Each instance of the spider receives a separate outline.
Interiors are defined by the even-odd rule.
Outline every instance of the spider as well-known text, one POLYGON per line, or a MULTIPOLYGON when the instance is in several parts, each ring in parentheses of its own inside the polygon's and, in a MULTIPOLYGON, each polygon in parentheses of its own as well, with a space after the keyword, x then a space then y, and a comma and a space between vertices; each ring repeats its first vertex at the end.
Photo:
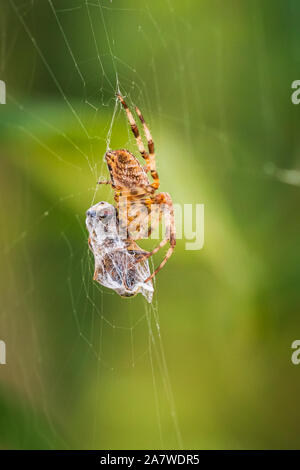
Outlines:
MULTIPOLYGON (((115 150, 106 152, 105 157, 110 175, 110 181, 100 181, 99 184, 110 184, 115 192, 114 198, 116 202, 116 207, 118 215, 120 228, 126 228, 126 236, 128 240, 145 238, 145 231, 141 230, 137 233, 133 234, 127 229, 133 220, 138 228, 145 222, 145 209, 148 216, 153 216, 152 206, 154 206, 157 215, 156 220, 157 224, 164 215, 166 231, 165 237, 154 249, 143 256, 139 262, 148 258, 156 253, 169 242, 170 246, 165 255, 162 261, 152 274, 144 281, 147 282, 155 276, 163 267, 172 254, 176 243, 176 238, 173 203, 169 194, 165 192, 160 193, 156 193, 160 184, 158 173, 157 174, 153 139, 149 129, 139 109, 135 106, 135 110, 142 124, 147 141, 148 147, 148 153, 145 148, 133 115, 122 96, 118 92, 117 97, 125 110, 140 153, 146 164, 143 168, 136 157, 126 149, 115 150), (126 200, 127 207, 126 211, 120 211, 120 203, 126 200), (130 215, 133 207, 135 210, 135 216, 130 215), (148 172, 151 175, 153 182, 149 181, 148 172)), ((152 220, 149 227, 147 222, 146 236, 149 237, 154 227, 152 220)))

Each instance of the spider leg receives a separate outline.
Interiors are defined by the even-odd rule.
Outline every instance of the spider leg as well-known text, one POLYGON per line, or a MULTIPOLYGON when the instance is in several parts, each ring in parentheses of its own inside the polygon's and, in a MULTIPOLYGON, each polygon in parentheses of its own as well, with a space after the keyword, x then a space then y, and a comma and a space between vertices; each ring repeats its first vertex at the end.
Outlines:
POLYGON ((160 264, 155 270, 144 282, 146 283, 150 281, 164 266, 168 260, 171 256, 174 250, 174 246, 170 246, 170 247, 167 252, 163 260, 160 264))
POLYGON ((137 143, 138 149, 142 157, 146 160, 147 166, 149 165, 149 156, 145 149, 143 142, 139 133, 139 131, 137 125, 133 116, 130 110, 123 97, 119 94, 117 94, 117 96, 126 112, 128 120, 137 143))
POLYGON ((152 199, 141 189, 140 192, 135 190, 126 192, 122 191, 122 193, 116 200, 118 208, 119 224, 121 230, 122 228, 122 236, 132 240, 147 238, 149 230, 149 216, 151 212, 152 199))
POLYGON ((163 213, 159 206, 158 209, 158 215, 153 209, 153 207, 151 207, 150 218, 151 216, 150 224, 148 230, 148 238, 150 237, 154 228, 160 223, 163 213))
POLYGON ((112 182, 113 181, 107 181, 109 180, 105 181, 100 181, 100 180, 96 183, 100 185, 103 184, 107 185, 110 184, 111 186, 112 182))
POLYGON ((154 143, 149 129, 140 111, 137 107, 135 108, 140 120, 142 123, 147 140, 149 153, 146 152, 144 145, 142 140, 136 123, 134 118, 123 97, 118 93, 117 96, 125 110, 133 133, 136 139, 138 148, 141 155, 146 161, 146 167, 144 168, 147 173, 149 170, 153 179, 153 183, 148 187, 150 193, 157 190, 160 184, 159 177, 156 168, 155 156, 154 147, 154 143))
POLYGON ((146 259, 158 252, 162 248, 169 242, 170 246, 164 258, 160 264, 155 270, 144 282, 147 282, 153 278, 164 266, 172 254, 174 250, 176 243, 176 234, 175 225, 173 204, 171 198, 168 193, 159 193, 153 198, 153 202, 159 205, 160 210, 161 214, 159 220, 163 214, 166 222, 166 235, 164 239, 150 252, 145 255, 141 260, 146 259))
POLYGON ((151 231, 151 215, 152 203, 151 198, 147 197, 147 198, 143 197, 137 204, 137 208, 134 208, 135 203, 134 201, 133 208, 135 209, 135 217, 131 223, 130 228, 132 227, 135 231, 134 240, 141 239, 149 238, 151 231))
POLYGON ((138 107, 135 107, 136 112, 143 126, 145 135, 147 140, 149 153, 149 162, 147 165, 147 171, 150 171, 151 175, 153 179, 153 183, 151 184, 151 188, 158 189, 160 183, 158 174, 156 170, 156 165, 155 154, 153 138, 141 112, 138 107))

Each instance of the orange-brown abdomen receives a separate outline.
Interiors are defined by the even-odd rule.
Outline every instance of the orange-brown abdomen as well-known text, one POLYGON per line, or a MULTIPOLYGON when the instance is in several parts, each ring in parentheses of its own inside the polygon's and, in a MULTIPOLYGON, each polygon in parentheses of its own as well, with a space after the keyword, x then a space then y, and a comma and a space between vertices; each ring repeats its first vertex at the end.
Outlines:
POLYGON ((127 150, 121 149, 122 150, 111 151, 107 152, 105 156, 113 185, 117 188, 122 189, 135 189, 146 187, 150 184, 149 180, 144 170, 139 162, 136 157, 127 150))

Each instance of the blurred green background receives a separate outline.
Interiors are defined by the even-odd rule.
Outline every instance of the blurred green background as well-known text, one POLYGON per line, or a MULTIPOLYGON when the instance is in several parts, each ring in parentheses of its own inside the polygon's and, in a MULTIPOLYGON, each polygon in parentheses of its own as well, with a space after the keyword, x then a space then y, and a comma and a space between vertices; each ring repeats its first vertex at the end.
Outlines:
POLYGON ((300 366, 291 364, 292 342, 300 336, 299 302, 300 260, 299 235, 300 180, 299 108, 291 103, 291 83, 300 77, 300 3, 296 0, 139 0, 93 0, 12 1, 0 0, 0 78, 7 83, 7 105, 0 105, 1 205, 1 288, 0 339, 6 342, 8 364, 0 366, 0 448, 94 448, 98 449, 175 448, 208 449, 299 448, 300 396, 300 366), (98 178, 108 175, 102 158, 108 146, 137 152, 124 114, 114 99, 118 84, 130 105, 137 104, 142 110, 154 136, 162 191, 169 191, 175 203, 205 204, 205 245, 201 251, 185 251, 185 240, 179 240, 174 254, 157 278, 153 306, 148 307, 141 295, 127 301, 92 282, 93 260, 87 246, 85 212, 94 201, 113 200, 112 190, 95 185, 98 178))

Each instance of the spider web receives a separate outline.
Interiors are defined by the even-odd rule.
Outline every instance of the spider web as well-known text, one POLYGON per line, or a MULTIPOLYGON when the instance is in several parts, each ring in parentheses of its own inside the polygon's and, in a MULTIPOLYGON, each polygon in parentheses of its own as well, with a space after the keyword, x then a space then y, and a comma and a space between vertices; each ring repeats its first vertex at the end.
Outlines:
MULTIPOLYGON (((139 104, 151 122, 155 108, 161 113, 160 93, 156 79, 157 71, 152 49, 150 31, 153 27, 160 36, 161 44, 165 47, 165 40, 147 2, 131 9, 125 1, 50 0, 43 2, 12 0, 5 5, 1 3, 2 23, 1 72, 8 85, 8 113, 2 121, 6 133, 15 136, 18 143, 25 142, 24 153, 14 160, 15 174, 23 174, 23 180, 18 180, 17 222, 3 232, 3 243, 8 272, 7 293, 2 309, 2 330, 8 344, 20 345, 20 334, 24 335, 26 344, 16 348, 16 357, 10 357, 11 367, 5 371, 8 385, 21 399, 24 416, 22 437, 15 446, 104 448, 145 446, 178 448, 183 446, 175 406, 175 402, 164 349, 161 331, 157 296, 150 307, 141 297, 126 301, 93 283, 93 261, 87 249, 87 233, 84 222, 86 209, 100 200, 112 200, 112 192, 99 187, 96 182, 108 173, 102 159, 107 148, 136 148, 128 124, 115 96, 120 89, 129 104, 139 104), (126 46, 134 52, 130 63, 123 59, 120 43, 122 38, 114 24, 117 17, 119 26, 133 15, 137 18, 136 28, 126 46), (21 60, 23 54, 26 58, 23 67, 23 84, 10 74, 11 61, 21 60), (65 77, 55 63, 53 45, 63 49, 68 72, 65 77), (145 417, 144 435, 139 442, 130 439, 130 428, 139 427, 143 416, 143 407, 150 410, 145 417), (148 53, 150 62, 147 70, 136 70, 134 55, 148 53), (71 430, 75 423, 87 425, 90 421, 89 434, 86 438, 71 430), (46 35, 39 31, 38 22, 44 14, 49 18, 49 30, 46 35), (82 406, 69 427, 65 424, 72 412, 65 400, 74 406, 82 406), (50 90, 51 102, 44 105, 43 81, 50 90), (144 76, 150 72, 153 76, 153 90, 148 89, 144 76), (56 318, 54 330, 49 316, 56 310, 65 317, 56 318), (30 442, 25 428, 35 428, 36 435, 30 442), (11 295, 15 298, 14 313, 8 318, 11 295), (103 418, 106 408, 113 423, 108 431, 108 417, 103 418), (79 35, 81 30, 89 36, 81 43, 79 35), (55 270, 59 271, 60 288, 56 285, 55 270), (74 34, 74 22, 78 25, 79 34, 74 34), (91 394, 81 401, 81 393, 91 394), (34 201, 35 193, 40 195, 40 201, 34 201), (30 186, 31 178, 36 186, 33 190, 30 186), (89 415, 83 418, 85 407, 89 415), (47 206, 48 199, 56 201, 47 206), (117 127, 118 139, 113 136, 117 127), (78 371, 71 371, 75 363, 78 371), (14 320, 22 316, 19 324, 14 320), (86 405, 89 398, 93 406, 86 405)), ((5 200, 13 196, 8 188, 5 200)), ((9 202, 4 211, 11 211, 9 202)))
MULTIPOLYGON (((3 386, 1 392, 6 412, 3 416, 6 440, 1 446, 28 448, 159 448, 200 447, 199 442, 192 439, 190 429, 181 427, 181 416, 195 414, 197 430, 203 413, 196 413, 197 403, 186 406, 184 382, 176 370, 195 372, 181 343, 185 333, 185 310, 179 318, 172 317, 176 301, 175 284, 188 306, 191 289, 198 290, 199 269, 184 252, 197 278, 192 287, 173 272, 181 266, 174 261, 184 246, 179 241, 174 257, 165 269, 171 282, 164 282, 162 274, 155 285, 154 301, 150 306, 140 295, 128 301, 93 283, 93 260, 88 250, 85 211, 100 200, 113 201, 112 190, 96 185, 99 178, 106 178, 107 170, 103 158, 107 149, 127 148, 137 155, 137 149, 124 113, 114 94, 120 89, 130 106, 139 105, 151 130, 159 156, 157 160, 162 190, 169 191, 175 201, 199 202, 198 187, 210 202, 211 217, 210 248, 210 266, 218 267, 217 283, 220 276, 239 293, 237 310, 239 315, 241 298, 251 301, 256 285, 256 271, 243 272, 231 264, 230 252, 246 266, 248 260, 241 238, 229 225, 221 194, 210 194, 206 180, 222 182, 232 174, 256 182, 280 181, 284 185, 300 186, 297 156, 289 169, 275 162, 276 149, 272 139, 280 125, 270 94, 269 78, 272 74, 268 68, 262 7, 253 0, 246 12, 251 19, 251 47, 258 86, 246 96, 255 103, 251 122, 266 123, 256 134, 260 139, 250 160, 243 154, 242 137, 233 133, 235 113, 241 102, 229 107, 223 94, 230 85, 232 71, 225 61, 225 26, 232 29, 227 11, 220 17, 224 2, 207 2, 215 5, 214 17, 202 19, 202 2, 190 0, 186 2, 134 0, 0 0, 0 76, 7 84, 7 105, 0 107, 0 134, 4 176, 1 186, 2 229, 0 233, 3 263, 0 321, 0 340, 6 340, 8 364, 0 369, 3 386), (222 255, 214 249, 229 232, 226 248, 229 254, 222 255), (221 208, 219 212, 211 207, 216 198, 221 208), (193 156, 199 149, 202 165, 193 156), (9 432, 12 421, 19 432, 9 432), (223 256, 225 262, 219 266, 216 259, 223 256), (200 68, 198 61, 210 66, 200 68), (219 158, 210 158, 213 151, 219 158)), ((209 400, 209 383, 203 387, 201 373, 196 371, 201 378, 198 401, 204 406, 209 400)), ((243 17, 241 2, 230 2, 232 16, 237 11, 243 17)), ((193 324, 189 331, 197 330, 196 342, 204 323, 193 324)), ((199 311, 192 305, 190 317, 199 322, 199 311)), ((289 2, 293 24, 296 2, 289 2)), ((206 440, 206 430, 203 425, 201 447, 206 440)), ((245 79, 250 71, 240 65, 245 79)), ((232 67, 238 62, 239 56, 233 56, 232 67)), ((226 312, 231 321, 234 313, 226 312)))

